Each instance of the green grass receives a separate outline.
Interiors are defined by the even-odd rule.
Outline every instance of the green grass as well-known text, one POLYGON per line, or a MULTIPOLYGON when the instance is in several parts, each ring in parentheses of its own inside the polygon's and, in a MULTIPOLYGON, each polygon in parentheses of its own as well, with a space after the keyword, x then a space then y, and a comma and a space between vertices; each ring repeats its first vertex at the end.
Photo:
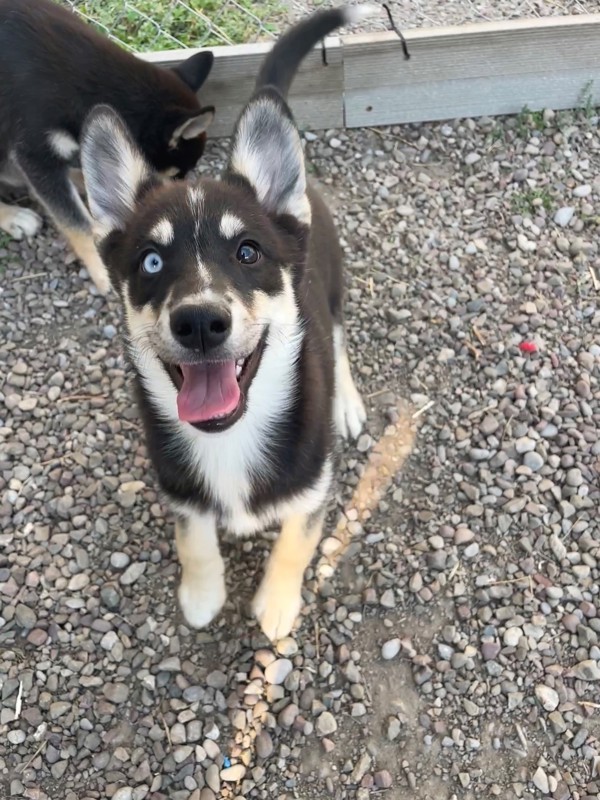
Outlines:
POLYGON ((593 80, 589 80, 583 87, 578 98, 578 109, 583 113, 585 118, 588 120, 595 116, 597 112, 593 99, 593 86, 594 84, 593 80))
MULTIPOLYGON (((578 96, 576 108, 571 111, 559 111, 554 120, 550 125, 558 130, 572 124, 577 117, 588 121, 598 115, 598 109, 594 102, 593 92, 594 82, 590 80, 584 84, 578 96)), ((526 105, 515 119, 514 130, 520 138, 527 138, 533 131, 542 132, 547 126, 544 117, 543 111, 531 111, 526 105)))
POLYGON ((531 131, 543 131, 546 126, 544 119, 543 111, 531 111, 526 105, 516 117, 515 128, 520 137, 523 138, 531 131))
POLYGON ((513 194, 511 198, 511 203, 513 211, 522 215, 533 215, 538 208, 543 207, 547 212, 551 210, 552 206, 552 198, 548 190, 544 188, 536 188, 513 194))
POLYGON ((130 0, 126 5, 125 0, 79 0, 76 7, 87 19, 95 21, 99 30, 104 33, 110 32, 112 36, 136 51, 165 50, 190 47, 212 46, 256 40, 265 36, 265 31, 276 31, 284 17, 284 8, 280 0, 236 0, 236 4, 217 0, 185 0, 185 6, 175 0, 130 0), (204 15, 204 19, 193 11, 204 15))
POLYGON ((506 142, 506 131, 503 122, 496 122, 494 126, 486 135, 486 143, 492 146, 500 143, 505 144, 506 142))

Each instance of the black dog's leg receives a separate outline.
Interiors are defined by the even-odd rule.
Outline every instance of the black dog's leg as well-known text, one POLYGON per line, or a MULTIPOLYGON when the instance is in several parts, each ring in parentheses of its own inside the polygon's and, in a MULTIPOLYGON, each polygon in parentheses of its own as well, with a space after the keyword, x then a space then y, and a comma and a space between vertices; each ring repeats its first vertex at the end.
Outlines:
POLYGON ((98 291, 102 294, 106 294, 110 287, 108 273, 93 242, 91 218, 73 183, 69 177, 70 165, 49 149, 39 149, 33 154, 23 151, 17 153, 17 161, 27 180, 32 191, 49 212, 60 231, 66 237, 75 253, 85 266, 98 291))

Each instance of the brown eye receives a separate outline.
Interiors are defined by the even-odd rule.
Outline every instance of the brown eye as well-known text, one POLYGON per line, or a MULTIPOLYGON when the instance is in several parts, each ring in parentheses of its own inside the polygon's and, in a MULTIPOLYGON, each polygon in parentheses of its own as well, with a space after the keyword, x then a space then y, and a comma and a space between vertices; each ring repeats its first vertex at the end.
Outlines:
POLYGON ((252 265, 257 263, 260 259, 261 254, 258 247, 255 243, 248 241, 244 241, 239 247, 237 251, 236 257, 239 262, 245 265, 252 265))

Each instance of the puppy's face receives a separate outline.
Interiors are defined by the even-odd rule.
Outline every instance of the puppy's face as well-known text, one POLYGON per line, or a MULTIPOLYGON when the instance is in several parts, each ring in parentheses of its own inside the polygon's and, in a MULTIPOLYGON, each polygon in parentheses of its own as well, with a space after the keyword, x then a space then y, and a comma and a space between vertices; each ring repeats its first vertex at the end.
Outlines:
MULTIPOLYGON (((298 333, 298 311, 293 290, 306 258, 305 244, 310 212, 306 197, 301 148, 294 127, 284 114, 280 124, 294 147, 277 155, 272 146, 279 135, 272 129, 269 155, 263 159, 254 124, 235 139, 230 166, 222 181, 161 184, 140 157, 122 125, 113 112, 101 111, 92 119, 83 138, 82 163, 91 208, 102 232, 101 251, 124 304, 130 347, 141 358, 155 358, 177 390, 177 410, 179 419, 207 432, 224 430, 237 422, 245 412, 252 384, 260 373, 265 353, 298 333)), ((264 131, 264 106, 257 124, 264 131)))

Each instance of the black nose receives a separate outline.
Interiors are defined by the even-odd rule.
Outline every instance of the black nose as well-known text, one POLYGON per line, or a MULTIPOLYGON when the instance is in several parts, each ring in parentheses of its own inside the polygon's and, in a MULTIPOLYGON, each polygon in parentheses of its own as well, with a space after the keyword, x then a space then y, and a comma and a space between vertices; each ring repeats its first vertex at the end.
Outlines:
POLYGON ((228 309, 220 306, 184 306, 172 313, 170 322, 173 335, 180 344, 187 348, 201 351, 205 354, 208 354, 224 342, 230 333, 232 320, 228 309))

